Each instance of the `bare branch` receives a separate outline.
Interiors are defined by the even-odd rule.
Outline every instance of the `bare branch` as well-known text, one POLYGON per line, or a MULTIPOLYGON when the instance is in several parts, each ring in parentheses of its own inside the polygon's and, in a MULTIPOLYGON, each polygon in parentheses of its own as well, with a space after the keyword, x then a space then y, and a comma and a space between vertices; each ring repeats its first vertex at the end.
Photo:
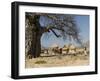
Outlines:
POLYGON ((55 31, 52 29, 51 30, 57 38, 61 36, 59 35, 57 35, 55 31))

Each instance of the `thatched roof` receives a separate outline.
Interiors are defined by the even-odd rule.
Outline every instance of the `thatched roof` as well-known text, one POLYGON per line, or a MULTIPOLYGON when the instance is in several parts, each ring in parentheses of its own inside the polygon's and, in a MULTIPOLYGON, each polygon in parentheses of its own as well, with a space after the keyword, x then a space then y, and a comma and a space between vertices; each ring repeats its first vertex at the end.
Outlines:
POLYGON ((68 45, 64 45, 62 49, 65 50, 66 50, 70 47, 68 45))
POLYGON ((63 48, 68 48, 70 46, 66 44, 66 45, 63 46, 63 48))
POLYGON ((68 49, 68 48, 72 49, 76 48, 76 46, 72 44, 68 44, 70 45, 65 45, 64 44, 63 49, 68 49))
POLYGON ((70 49, 75 49, 76 47, 72 44, 70 45, 69 46, 70 49))

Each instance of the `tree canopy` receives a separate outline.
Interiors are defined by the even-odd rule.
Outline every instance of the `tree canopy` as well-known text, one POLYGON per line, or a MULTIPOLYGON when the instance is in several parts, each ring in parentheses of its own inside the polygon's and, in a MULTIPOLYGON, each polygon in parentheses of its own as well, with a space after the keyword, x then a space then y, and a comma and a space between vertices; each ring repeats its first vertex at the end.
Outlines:
POLYGON ((47 32, 47 33, 51 32, 57 37, 62 37, 63 39, 67 39, 67 38, 76 40, 79 44, 80 43, 79 34, 79 29, 75 20, 74 15, 70 15, 66 14, 68 15, 64 14, 54 14, 40 13, 26 13, 26 19, 28 20, 28 24, 27 22, 28 26, 31 26, 29 27, 34 28, 33 24, 37 22, 35 22, 34 21, 34 16, 35 18, 37 14, 38 18, 37 16, 37 21, 40 25, 39 27, 40 27, 41 30, 42 28, 41 32, 43 33, 47 32), (41 25, 41 19, 44 19, 45 20, 44 25, 41 25), (49 22, 46 22, 47 21, 49 22))

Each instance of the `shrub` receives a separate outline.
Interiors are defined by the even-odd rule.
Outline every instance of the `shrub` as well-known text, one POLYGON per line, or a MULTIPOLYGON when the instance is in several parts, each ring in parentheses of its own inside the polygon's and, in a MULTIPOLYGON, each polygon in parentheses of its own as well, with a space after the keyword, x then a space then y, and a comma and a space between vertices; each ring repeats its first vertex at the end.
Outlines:
POLYGON ((38 61, 36 61, 35 64, 43 64, 48 63, 46 61, 42 60, 38 61))

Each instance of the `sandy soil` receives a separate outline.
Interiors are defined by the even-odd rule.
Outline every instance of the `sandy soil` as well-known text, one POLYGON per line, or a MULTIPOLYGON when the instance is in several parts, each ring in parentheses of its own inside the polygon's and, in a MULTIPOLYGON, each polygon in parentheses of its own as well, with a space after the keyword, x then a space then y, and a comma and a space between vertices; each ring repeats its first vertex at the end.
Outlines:
POLYGON ((87 55, 88 56, 80 55, 75 56, 73 55, 58 55, 46 56, 42 54, 42 56, 38 58, 27 59, 26 57, 25 64, 25 68, 35 68, 46 67, 50 67, 63 66, 79 66, 88 65, 89 63, 89 56, 87 55), (40 62, 43 61, 43 63, 40 62), (38 63, 39 62, 41 63, 38 63))

